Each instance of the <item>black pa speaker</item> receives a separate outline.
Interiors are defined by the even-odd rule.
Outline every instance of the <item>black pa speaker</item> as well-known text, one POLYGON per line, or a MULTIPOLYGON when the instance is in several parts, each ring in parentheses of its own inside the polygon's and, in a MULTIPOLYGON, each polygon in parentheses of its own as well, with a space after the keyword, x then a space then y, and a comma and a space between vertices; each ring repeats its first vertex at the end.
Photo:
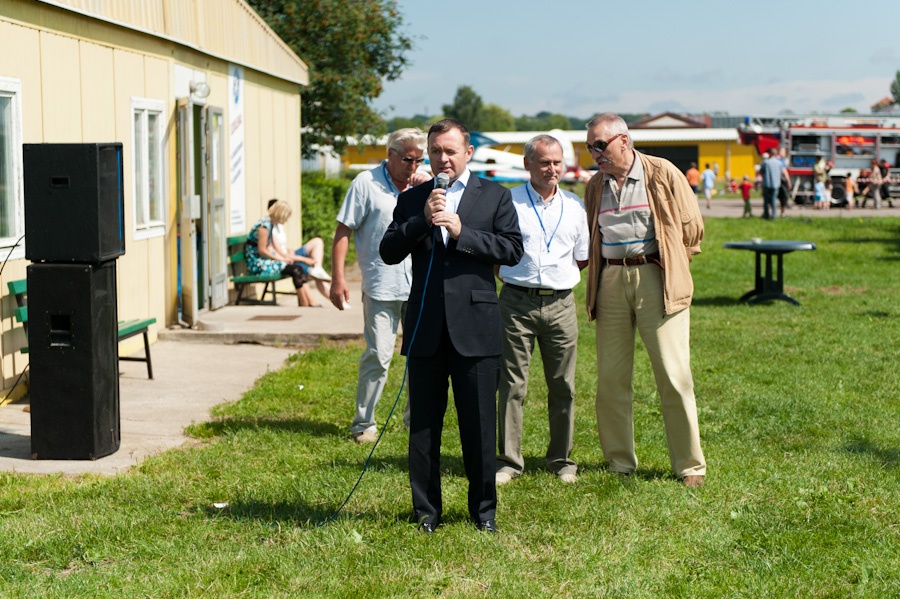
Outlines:
POLYGON ((96 459, 115 452, 119 448, 120 438, 116 283, 115 261, 102 264, 32 264, 27 267, 30 380, 31 444, 33 459, 96 459))
POLYGON ((122 143, 89 143, 85 144, 23 144, 25 210, 26 258, 34 262, 97 263, 113 259, 125 253, 122 143))

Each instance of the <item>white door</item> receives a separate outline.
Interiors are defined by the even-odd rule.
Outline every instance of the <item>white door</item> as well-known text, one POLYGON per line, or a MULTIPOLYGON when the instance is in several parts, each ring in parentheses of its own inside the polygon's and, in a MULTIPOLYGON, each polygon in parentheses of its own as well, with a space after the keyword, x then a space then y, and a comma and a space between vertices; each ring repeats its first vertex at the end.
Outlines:
POLYGON ((227 246, 225 200, 225 188, 227 180, 224 118, 222 108, 206 107, 203 112, 204 129, 206 140, 204 155, 206 160, 205 195, 208 199, 208 226, 207 239, 209 274, 208 280, 210 309, 214 310, 227 304, 228 297, 227 246))
POLYGON ((180 98, 177 105, 177 134, 179 218, 179 274, 181 321, 191 327, 195 326, 198 320, 200 305, 200 292, 198 281, 198 237, 197 222, 200 218, 200 197, 196 192, 194 130, 193 103, 187 98, 180 98))

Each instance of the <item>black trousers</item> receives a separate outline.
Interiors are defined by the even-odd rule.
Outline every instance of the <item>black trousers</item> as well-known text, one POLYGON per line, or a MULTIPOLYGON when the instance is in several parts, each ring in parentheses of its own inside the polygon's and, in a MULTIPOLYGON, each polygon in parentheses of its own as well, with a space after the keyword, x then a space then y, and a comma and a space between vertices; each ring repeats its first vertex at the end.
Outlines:
POLYGON ((443 512, 440 475, 440 457, 443 422, 448 402, 448 377, 452 385, 458 420, 465 472, 469 483, 468 508, 470 517, 475 523, 495 518, 497 497, 495 483, 496 461, 496 395, 499 379, 500 356, 474 357, 462 357, 451 344, 445 325, 438 351, 431 357, 409 357, 409 401, 410 411, 409 472, 414 512, 417 520, 437 524, 443 512))

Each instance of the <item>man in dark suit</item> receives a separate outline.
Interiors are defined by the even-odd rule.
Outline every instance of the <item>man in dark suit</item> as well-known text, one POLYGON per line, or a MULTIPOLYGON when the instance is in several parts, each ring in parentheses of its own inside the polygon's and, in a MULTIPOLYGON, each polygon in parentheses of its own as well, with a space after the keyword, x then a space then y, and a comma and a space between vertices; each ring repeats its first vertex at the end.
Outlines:
POLYGON ((381 258, 388 264, 395 264, 412 254, 413 278, 404 328, 402 354, 408 356, 410 421, 409 464, 413 506, 420 530, 431 534, 439 524, 442 512, 440 476, 440 452, 443 421, 448 399, 448 377, 451 381, 457 410, 464 465, 469 484, 468 503, 469 515, 479 530, 495 532, 496 490, 495 484, 496 400, 502 346, 499 306, 492 266, 517 264, 523 254, 523 242, 509 190, 498 184, 472 176, 466 165, 473 152, 466 126, 449 118, 433 124, 428 135, 427 150, 434 175, 444 173, 450 178, 447 190, 438 188, 433 180, 401 194, 391 222, 380 245, 381 258))

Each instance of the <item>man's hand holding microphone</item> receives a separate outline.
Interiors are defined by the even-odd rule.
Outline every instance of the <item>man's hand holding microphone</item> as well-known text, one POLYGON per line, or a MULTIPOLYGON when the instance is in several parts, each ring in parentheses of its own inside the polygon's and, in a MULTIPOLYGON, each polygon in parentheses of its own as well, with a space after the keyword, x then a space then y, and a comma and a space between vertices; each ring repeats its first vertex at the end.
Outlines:
POLYGON ((446 210, 446 191, 450 184, 449 175, 443 172, 439 172, 436 177, 436 183, 435 187, 429 195, 424 208, 424 214, 427 222, 437 227, 445 227, 450 237, 454 239, 458 238, 461 231, 461 224, 458 215, 454 212, 450 212, 446 210))

